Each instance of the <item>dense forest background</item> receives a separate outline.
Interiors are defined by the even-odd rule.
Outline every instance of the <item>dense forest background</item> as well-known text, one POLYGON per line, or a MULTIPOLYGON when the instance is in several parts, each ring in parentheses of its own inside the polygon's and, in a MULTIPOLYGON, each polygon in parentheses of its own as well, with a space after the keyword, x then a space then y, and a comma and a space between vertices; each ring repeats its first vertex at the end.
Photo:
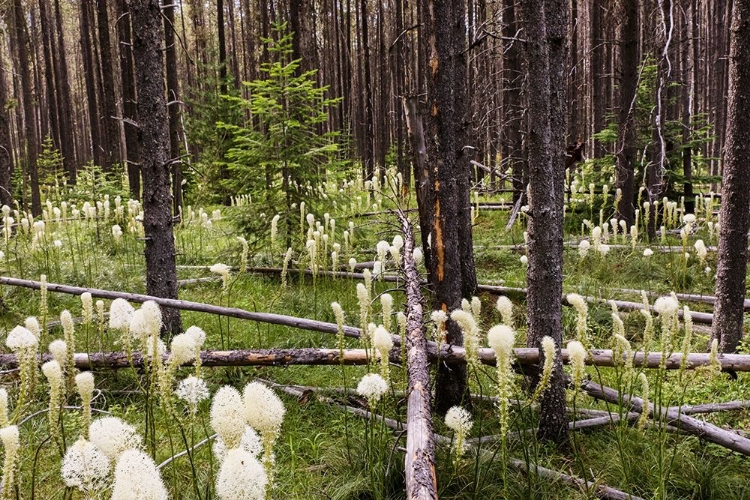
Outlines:
MULTIPOLYGON (((181 206, 183 193, 209 201, 228 202, 227 188, 244 195, 275 181, 267 163, 236 153, 238 140, 267 145, 265 153, 279 151, 272 123, 302 123, 302 136, 316 139, 294 158, 308 157, 330 166, 334 159, 360 169, 365 180, 389 167, 396 167, 408 184, 412 174, 406 112, 410 103, 424 108, 430 53, 417 1, 317 0, 268 1, 264 0, 176 0, 163 6, 166 83, 168 90, 171 153, 175 183, 175 207, 181 206), (322 91, 297 93, 295 99, 306 99, 318 113, 297 117, 293 98, 285 116, 272 115, 250 99, 256 94, 289 92, 291 78, 299 78, 296 89, 320 87, 322 91), (232 164, 257 165, 252 174, 232 173, 232 164), (296 59, 295 67, 283 74, 279 71, 296 59)), ((724 142, 727 100, 730 0, 636 1, 570 0, 567 33, 569 42, 567 143, 573 160, 585 159, 606 184, 617 160, 630 164, 636 182, 648 187, 655 200, 663 194, 683 194, 682 182, 697 176, 709 182, 721 175, 720 152, 724 142)), ((11 0, 2 5, 0 101, 5 103, 0 121, 0 142, 12 145, 0 158, 0 180, 5 204, 11 196, 40 210, 38 190, 75 182, 81 172, 91 179, 92 164, 113 175, 106 177, 136 198, 140 197, 139 158, 135 104, 138 93, 133 76, 132 35, 127 0, 11 0)), ((508 170, 519 192, 524 183, 528 92, 524 90, 526 41, 518 1, 466 0, 453 6, 464 14, 453 17, 463 36, 452 45, 461 61, 447 78, 463 89, 458 117, 465 156, 475 162, 476 178, 505 179, 508 170)), ((293 159, 284 179, 303 186, 316 170, 293 159)), ((690 183, 683 189, 690 205, 690 183)))

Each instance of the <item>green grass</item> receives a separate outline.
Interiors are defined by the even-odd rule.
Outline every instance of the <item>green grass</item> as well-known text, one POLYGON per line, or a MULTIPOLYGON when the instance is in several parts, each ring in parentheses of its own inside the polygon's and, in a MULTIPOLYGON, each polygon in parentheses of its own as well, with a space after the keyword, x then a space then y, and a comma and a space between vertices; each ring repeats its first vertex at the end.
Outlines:
MULTIPOLYGON (((403 499, 405 435, 348 414, 326 402, 279 393, 288 410, 276 450, 275 499, 403 499)), ((696 438, 616 425, 578 433, 571 447, 559 450, 537 442, 531 437, 510 443, 508 454, 572 475, 590 478, 646 498, 653 498, 663 476, 657 461, 660 448, 671 462, 663 498, 736 499, 750 497, 746 481, 750 468, 745 459, 696 438)), ((127 231, 119 245, 114 244, 108 222, 47 225, 47 240, 62 239, 62 248, 31 251, 28 237, 12 238, 5 250, 4 275, 34 279, 46 273, 50 282, 145 293, 143 242, 127 231)), ((702 271, 705 266, 716 268, 715 253, 702 265, 693 257, 686 265, 680 254, 655 254, 649 259, 642 257, 643 243, 635 250, 612 250, 604 257, 592 251, 582 260, 575 248, 565 248, 565 290, 605 298, 614 297, 612 289, 625 288, 713 294, 713 276, 702 271)), ((335 322, 329 303, 338 301, 346 311, 347 324, 359 325, 359 309, 353 280, 290 276, 288 289, 282 289, 278 276, 233 274, 227 294, 219 281, 188 285, 179 290, 182 299, 335 322)), ((583 499, 595 496, 564 485, 511 471, 504 486, 498 444, 467 451, 463 461, 454 468, 448 447, 437 446, 437 473, 441 499, 536 498, 583 499)), ((268 234, 240 234, 235 227, 244 211, 224 209, 225 217, 209 230, 194 224, 177 228, 178 265, 205 266, 220 262, 238 267, 241 248, 235 237, 246 236, 252 248, 249 265, 281 265, 283 248, 269 252, 268 234)), ((330 335, 191 312, 182 312, 183 326, 198 325, 208 333, 207 349, 334 347, 337 341, 330 335)), ((25 423, 21 428, 20 498, 36 498, 80 498, 66 490, 59 476, 62 448, 51 442, 44 412, 25 423)), ((507 212, 481 210, 474 231, 479 282, 525 287, 525 270, 519 260, 520 252, 495 249, 491 246, 523 243, 522 220, 506 231, 507 212)), ((204 369, 212 393, 226 383, 240 388, 258 377, 281 383, 331 388, 354 387, 367 368, 290 366, 204 369)), ((743 373, 735 380, 723 375, 672 372, 661 378, 665 403, 695 403, 748 399, 750 379, 743 373)), ((144 433, 146 406, 141 372, 130 370, 97 371, 94 408, 122 417, 144 433)), ((160 471, 174 499, 214 498, 213 483, 219 468, 207 444, 173 462, 160 471)), ((159 463, 211 434, 207 401, 202 404, 196 421, 176 421, 156 404, 151 409, 155 418, 155 461, 159 463)), ((373 260, 377 239, 391 240, 396 233, 393 220, 351 217, 331 209, 338 222, 339 239, 348 220, 356 221, 355 249, 338 260, 344 264, 351 255, 359 261, 373 260)), ((27 316, 38 314, 40 292, 3 286, 0 325, 7 332, 27 316)), ((403 422, 406 412, 404 368, 392 366, 393 391, 377 411, 403 422)), ((590 306, 589 332, 596 347, 609 347, 613 330, 609 306, 590 306)), ((475 424, 470 438, 499 432, 496 410, 490 402, 474 401, 475 424)), ((699 416, 718 425, 738 429, 750 429, 750 411, 699 416)), ((49 293, 50 321, 66 308, 78 317, 81 307, 78 297, 49 293)), ((472 393, 493 394, 494 371, 486 366, 471 377, 472 393)), ((500 320, 491 295, 482 293, 482 316, 478 319, 483 333, 500 320)), ((642 315, 622 313, 627 337, 639 348, 644 324, 642 315)), ((80 411, 68 410, 64 414, 65 443, 68 447, 80 433, 80 411)), ((513 430, 532 428, 538 416, 526 406, 510 415, 513 430)), ((110 332, 100 339, 91 328, 88 350, 119 350, 118 339, 110 332)), ((48 390, 42 375, 26 416, 47 407, 48 390)), ((402 310, 405 296, 394 283, 375 283, 374 294, 393 293, 395 311, 402 310)), ((526 332, 524 304, 515 298, 514 320, 521 346, 526 332)), ((615 369, 587 370, 592 379, 614 386, 619 377, 615 369)), ((564 318, 566 340, 575 336, 576 312, 566 307, 564 318)), ((5 373, 0 381, 15 402, 18 381, 14 373, 5 373)), ((363 399, 329 390, 326 394, 343 404, 363 405, 363 399)), ((616 409, 577 394, 576 408, 616 409)), ((207 269, 179 268, 180 279, 210 275, 207 269)), ((569 239, 580 234, 580 216, 568 214, 569 239)), ((705 350, 707 335, 698 329, 692 343, 694 350, 705 350)), ((85 350, 86 329, 77 327, 77 351, 85 350)), ((63 334, 58 326, 43 339, 43 347, 63 334)), ((435 419, 436 432, 450 436, 442 421, 435 419)), ((359 347, 359 340, 346 339, 346 347, 359 347)), ((178 380, 192 373, 186 368, 178 370, 178 380)), ((700 237, 709 242, 703 228, 690 241, 700 237)), ((76 395, 69 395, 68 404, 80 404, 76 395)), ((379 319, 379 300, 374 303, 375 318, 379 319)), ((696 310, 711 310, 705 305, 690 305, 696 310)), ((657 383, 654 372, 648 374, 653 387, 657 383)), ((671 236, 669 244, 681 244, 671 236)))

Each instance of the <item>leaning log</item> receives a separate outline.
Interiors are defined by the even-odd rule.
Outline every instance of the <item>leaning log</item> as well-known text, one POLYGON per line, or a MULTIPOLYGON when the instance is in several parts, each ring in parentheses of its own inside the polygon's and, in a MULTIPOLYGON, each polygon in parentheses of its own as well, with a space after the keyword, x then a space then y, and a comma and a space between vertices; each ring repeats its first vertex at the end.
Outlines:
POLYGON ((404 213, 398 214, 404 236, 403 266, 405 278, 407 305, 407 365, 408 379, 407 420, 406 424, 407 434, 405 468, 407 499, 412 500, 429 500, 438 498, 435 465, 435 456, 431 410, 431 397, 429 375, 429 363, 425 329, 423 319, 422 298, 419 278, 413 256, 414 240, 411 226, 404 213))
POLYGON ((614 389, 596 384, 588 380, 582 385, 582 389, 591 396, 615 404, 627 403, 632 411, 640 413, 647 411, 649 416, 665 424, 674 426, 690 434, 750 457, 750 439, 720 428, 712 424, 686 415, 680 412, 678 408, 670 407, 657 407, 651 402, 645 409, 643 399, 630 395, 622 395, 614 389))

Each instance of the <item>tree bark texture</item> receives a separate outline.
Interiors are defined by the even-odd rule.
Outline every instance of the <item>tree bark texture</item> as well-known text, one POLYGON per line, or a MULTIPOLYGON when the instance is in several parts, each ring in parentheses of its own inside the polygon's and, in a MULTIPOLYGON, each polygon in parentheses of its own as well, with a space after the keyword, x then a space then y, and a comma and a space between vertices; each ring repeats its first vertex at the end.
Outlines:
MULTIPOLYGON (((559 350, 562 340, 562 305, 558 298, 562 296, 563 222, 563 195, 564 163, 556 163, 561 158, 552 151, 553 141, 557 144, 560 132, 552 130, 565 124, 557 115, 560 105, 551 94, 564 91, 565 87, 557 88, 559 81, 550 70, 552 52, 554 62, 559 65, 559 43, 564 44, 565 35, 558 30, 566 24, 561 23, 563 4, 546 5, 544 0, 533 0, 521 3, 526 34, 528 114, 529 203, 527 293, 528 346, 539 348, 544 337, 551 337, 559 350)), ((539 438, 561 443, 567 441, 567 426, 565 418, 565 399, 561 368, 557 365, 549 387, 544 393, 540 413, 539 438)))
POLYGON ((11 140, 9 114, 6 108, 6 103, 8 99, 8 94, 5 75, 10 68, 7 64, 2 52, 2 47, 0 44, 0 204, 13 207, 13 199, 11 189, 11 178, 13 170, 12 145, 11 140))
POLYGON ((37 163, 38 147, 37 124, 30 70, 31 61, 28 56, 28 37, 25 12, 22 0, 14 0, 11 8, 13 12, 13 25, 19 64, 18 73, 20 73, 24 119, 24 133, 25 153, 31 190, 31 211, 36 218, 42 214, 42 209, 39 185, 38 167, 37 163))
MULTIPOLYGON (((135 77, 138 90, 137 116, 138 120, 138 138, 141 148, 141 165, 143 180, 143 191, 146 273, 147 292, 151 295, 173 299, 177 299, 176 256, 173 230, 172 203, 170 177, 168 122, 164 84, 164 65, 162 55, 163 29, 159 0, 131 0, 131 10, 133 33, 133 55, 135 63, 135 77)), ((181 329, 180 312, 173 309, 166 309, 163 313, 164 330, 173 334, 181 329)))
POLYGON ((137 110, 132 49, 131 23, 128 0, 118 0, 118 39, 120 47, 120 63, 125 141, 125 157, 129 188, 131 197, 138 201, 141 197, 140 149, 137 137, 137 128, 135 124, 137 110))
POLYGON ((636 143, 635 100, 638 78, 638 0, 619 0, 617 7, 617 39, 619 50, 619 96, 620 102, 618 118, 618 135, 616 155, 616 179, 615 186, 623 193, 617 207, 618 218, 626 221, 628 229, 634 222, 634 182, 636 158, 636 143))
POLYGON ((420 282, 413 256, 414 240, 412 229, 404 213, 400 212, 399 217, 404 237, 403 265, 406 278, 407 314, 407 363, 408 379, 406 463, 405 467, 407 498, 415 500, 429 500, 438 498, 431 407, 429 368, 422 304, 423 300, 420 288, 420 282))
MULTIPOLYGON (((432 224, 429 247, 430 257, 430 276, 434 294, 433 307, 448 313, 460 308, 464 290, 461 245, 459 227, 460 207, 468 203, 469 193, 460 189, 467 189, 468 185, 460 180, 468 174, 460 171, 458 159, 462 145, 457 142, 461 112, 456 110, 457 95, 454 91, 458 79, 466 77, 465 72, 456 69, 458 53, 464 48, 460 40, 455 39, 456 23, 462 23, 455 16, 460 14, 453 1, 445 0, 422 0, 420 4, 426 36, 427 86, 427 148, 429 163, 431 197, 431 206, 425 208, 429 209, 432 224)), ((467 373, 465 367, 450 367, 446 365, 438 367, 435 409, 441 414, 462 401, 467 394, 467 373)), ((463 335, 457 324, 449 319, 447 326, 447 342, 458 346, 463 345, 463 335)))
POLYGON ((716 287, 716 300, 712 337, 719 340, 721 352, 734 352, 742 337, 743 323, 743 305, 746 289, 747 257, 747 235, 750 228, 750 118, 750 0, 735 0, 731 32, 728 113, 720 216, 721 224, 719 238, 716 287))
POLYGON ((104 162, 103 169, 108 172, 120 159, 120 127, 117 119, 118 115, 115 92, 115 73, 112 58, 109 25, 108 0, 97 0, 97 11, 100 59, 102 78, 102 93, 104 98, 102 103, 103 123, 103 128, 105 132, 104 151, 104 162))
POLYGON ((164 8, 164 17, 166 65, 167 99, 168 104, 170 152, 169 157, 172 167, 174 214, 180 215, 182 206, 182 162, 180 153, 181 149, 181 108, 179 84, 177 69, 177 57, 175 35, 174 2, 164 8))

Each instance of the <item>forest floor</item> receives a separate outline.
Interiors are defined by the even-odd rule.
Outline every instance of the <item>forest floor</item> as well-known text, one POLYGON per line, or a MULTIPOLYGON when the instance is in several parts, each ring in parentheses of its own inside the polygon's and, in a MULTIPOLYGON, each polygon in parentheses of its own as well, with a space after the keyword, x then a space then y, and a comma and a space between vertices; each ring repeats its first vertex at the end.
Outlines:
MULTIPOLYGON (((291 366, 287 367, 205 368, 204 374, 212 394, 225 383, 240 388, 257 377, 280 384, 321 388, 296 397, 277 390, 287 409, 276 451, 276 471, 272 497, 290 499, 404 499, 403 454, 404 432, 393 432, 376 420, 364 420, 333 405, 329 400, 366 409, 367 401, 356 395, 344 396, 341 389, 354 389, 368 367, 291 366)), ((509 442, 507 455, 614 487, 644 498, 697 499, 750 499, 750 465, 746 458, 694 437, 663 432, 656 425, 640 430, 624 422, 573 433, 569 448, 561 450, 537 442, 531 434, 509 442)), ((27 240, 14 236, 6 246, 3 275, 31 279, 46 273, 48 282, 145 293, 142 241, 127 231, 118 244, 112 239, 111 222, 48 223, 47 245, 32 251, 27 240)), ((616 289, 643 289, 667 295, 670 291, 713 295, 714 252, 702 263, 693 255, 686 261, 682 252, 642 256, 648 244, 640 241, 634 248, 612 248, 605 256, 592 250, 583 258, 575 247, 565 249, 565 292, 592 296, 640 301, 639 294, 624 294, 616 289)), ((232 273, 227 291, 219 279, 181 286, 180 299, 335 322, 330 302, 340 302, 349 324, 358 326, 359 308, 354 279, 290 276, 284 289, 278 275, 232 273)), ((468 450, 461 461, 454 462, 448 445, 437 447, 437 468, 440 499, 534 498, 589 499, 595 494, 511 470, 506 475, 499 444, 492 443, 468 450)), ((118 415, 144 433, 147 425, 153 426, 153 441, 145 444, 157 464, 212 434, 206 401, 195 418, 175 421, 143 393, 142 376, 135 370, 97 371, 94 409, 118 415)), ((268 234, 243 234, 236 223, 246 217, 258 217, 248 207, 221 207, 222 215, 207 228, 196 216, 176 228, 179 279, 212 276, 207 267, 219 262, 239 267, 241 249, 236 237, 245 236, 250 243, 250 266, 283 264, 283 242, 270 243, 268 234)), ((336 347, 336 338, 327 334, 182 311, 183 328, 196 324, 208 333, 205 349, 336 347)), ((523 249, 497 249, 493 246, 524 244, 522 219, 506 231, 509 211, 479 209, 474 228, 478 282, 524 288, 523 249)), ((20 498, 83 498, 65 488, 60 478, 61 448, 50 443, 47 419, 41 413, 21 425, 20 498)), ((658 384, 653 372, 648 374, 664 405, 691 404, 750 399, 750 376, 675 371, 663 374, 658 384)), ((213 485, 219 467, 206 444, 164 466, 160 471, 173 499, 214 499, 213 485)), ((374 260, 376 241, 392 239, 396 234, 393 215, 363 217, 332 212, 339 224, 337 242, 350 219, 354 223, 353 248, 341 252, 340 262, 374 260)), ((0 324, 7 332, 27 316, 39 314, 40 292, 4 286, 0 324)), ((405 422, 406 409, 404 368, 391 366, 392 390, 375 411, 390 418, 405 422)), ((589 305, 589 334, 594 347, 611 348, 613 323, 609 305, 589 305)), ((498 434, 497 410, 491 401, 475 399, 472 410, 475 423, 469 437, 498 434)), ((77 327, 77 352, 121 350, 112 332, 99 337, 95 328, 77 327)), ((750 410, 699 415, 720 427, 750 432, 750 410)), ((495 374, 489 366, 470 375, 472 395, 493 395, 495 374)), ((78 297, 49 292, 50 319, 66 308, 79 317, 82 306, 78 297)), ((642 314, 621 312, 627 338, 639 349, 645 324, 642 314)), ((581 238, 581 220, 594 211, 583 202, 566 218, 566 240, 581 238)), ((483 334, 500 319, 494 307, 497 296, 482 293, 480 325, 483 334)), ((511 431, 535 427, 535 406, 520 405, 511 414, 511 431)), ((579 391, 568 395, 570 407, 622 412, 617 406, 599 403, 579 391)), ((622 373, 614 368, 588 368, 586 373, 595 381, 618 387, 622 373)), ((394 311, 402 310, 404 298, 400 284, 375 281, 373 297, 386 292, 395 296, 394 311)), ((63 418, 67 446, 79 436, 80 412, 69 409, 63 418)), ((511 296, 515 306, 514 324, 519 334, 517 346, 525 346, 525 318, 523 298, 511 296)), ((47 388, 40 382, 26 417, 47 407, 47 388)), ((706 351, 709 331, 696 324, 691 350, 706 351)), ((576 310, 564 309, 565 338, 575 337, 576 310)), ((3 373, 2 385, 13 389, 17 384, 14 371, 3 373)), ((688 245, 700 238, 712 244, 702 223, 688 245)), ((436 417, 435 432, 450 437, 452 432, 436 417)), ((51 328, 47 341, 63 336, 59 327, 51 328)), ((710 305, 690 304, 692 310, 711 312, 710 305)), ((679 236, 671 235, 664 244, 681 246, 679 236)), ((358 339, 346 339, 347 347, 361 347, 358 339)), ((178 379, 191 373, 190 367, 179 370, 178 379)), ((69 395, 68 404, 78 405, 77 395, 69 395)), ((630 385, 637 395, 639 384, 630 385)))

